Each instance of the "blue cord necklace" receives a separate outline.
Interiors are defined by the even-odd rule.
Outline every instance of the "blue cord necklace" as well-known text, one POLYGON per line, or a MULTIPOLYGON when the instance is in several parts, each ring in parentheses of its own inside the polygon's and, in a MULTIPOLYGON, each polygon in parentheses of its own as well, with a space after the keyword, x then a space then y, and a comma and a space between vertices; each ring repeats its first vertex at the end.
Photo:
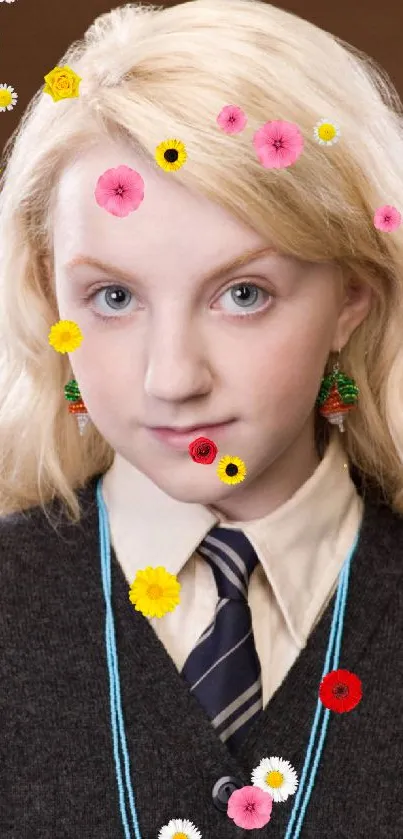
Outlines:
MULTIPOLYGON (((102 579, 106 608, 105 638, 109 676, 111 717, 116 774, 122 822, 126 839, 132 839, 126 812, 117 727, 117 721, 124 760, 125 778, 134 831, 135 839, 142 839, 139 827, 138 819, 130 777, 130 764, 126 740, 121 701, 119 673, 113 612, 111 601, 111 557, 108 515, 102 494, 102 477, 97 483, 96 491, 99 519, 99 531, 102 579)), ((324 707, 318 699, 303 769, 294 804, 284 839, 298 839, 311 795, 325 740, 331 710, 324 707), (301 803, 303 793, 314 746, 315 735, 319 724, 319 719, 322 711, 324 712, 320 734, 304 799, 301 803), (292 834, 292 830, 298 816, 298 821, 292 834)), ((354 543, 344 564, 340 575, 322 678, 331 670, 338 670, 347 598, 351 561, 357 546, 360 531, 358 531, 354 543), (333 652, 332 667, 329 663, 333 652)))

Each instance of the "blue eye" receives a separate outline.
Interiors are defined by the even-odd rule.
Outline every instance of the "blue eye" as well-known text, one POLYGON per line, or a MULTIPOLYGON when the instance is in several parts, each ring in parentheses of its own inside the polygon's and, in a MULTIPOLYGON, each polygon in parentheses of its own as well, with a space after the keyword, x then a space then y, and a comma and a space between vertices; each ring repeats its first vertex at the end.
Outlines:
MULTIPOLYGON (((90 297, 90 301, 96 301, 99 308, 100 306, 100 301, 106 304, 107 313, 109 312, 111 317, 113 317, 112 312, 116 312, 125 311, 130 303, 133 297, 132 293, 124 287, 118 286, 107 286, 96 290, 90 297)), ((109 316, 104 311, 101 310, 101 315, 109 316)))
POLYGON ((221 298, 222 301, 227 295, 227 300, 235 306, 231 311, 243 309, 255 311, 264 306, 267 300, 270 295, 264 290, 252 283, 238 283, 225 291, 221 298))

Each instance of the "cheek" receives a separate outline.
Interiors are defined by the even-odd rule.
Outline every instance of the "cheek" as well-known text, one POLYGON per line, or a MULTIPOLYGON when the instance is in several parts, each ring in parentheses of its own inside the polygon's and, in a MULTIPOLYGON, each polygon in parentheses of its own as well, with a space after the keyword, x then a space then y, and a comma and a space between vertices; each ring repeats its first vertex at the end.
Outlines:
POLYGON ((79 386, 81 394, 89 412, 94 415, 103 414, 118 416, 122 414, 122 406, 128 398, 131 403, 136 397, 139 372, 131 361, 128 352, 119 352, 114 343, 108 341, 105 336, 103 340, 98 337, 96 341, 91 339, 89 335, 83 331, 84 339, 80 348, 69 356, 71 368, 79 386))
POLYGON ((244 352, 232 356, 229 368, 230 372, 228 384, 242 402, 246 413, 253 410, 264 418, 273 420, 273 414, 285 417, 312 410, 320 387, 320 383, 329 353, 328 346, 329 332, 324 333, 323 325, 303 332, 296 327, 292 332, 289 327, 267 333, 259 342, 253 341, 247 343, 244 352))

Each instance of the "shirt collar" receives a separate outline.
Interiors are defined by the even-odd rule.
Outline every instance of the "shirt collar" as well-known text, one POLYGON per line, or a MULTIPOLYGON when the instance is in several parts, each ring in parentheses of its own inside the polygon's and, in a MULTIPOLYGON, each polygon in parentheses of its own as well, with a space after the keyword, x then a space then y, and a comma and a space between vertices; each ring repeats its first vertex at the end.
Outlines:
MULTIPOLYGON (((305 642, 315 616, 332 583, 336 580, 350 545, 355 537, 363 506, 346 464, 346 456, 338 434, 332 435, 324 456, 313 474, 285 503, 265 517, 248 522, 223 522, 224 526, 241 529, 250 540, 255 549, 291 633, 301 647, 305 642)), ((102 490, 109 517, 112 541, 118 558, 132 580, 143 567, 163 565, 172 575, 179 573, 212 527, 220 522, 218 515, 206 507, 172 499, 117 453, 113 463, 104 476, 102 490)))

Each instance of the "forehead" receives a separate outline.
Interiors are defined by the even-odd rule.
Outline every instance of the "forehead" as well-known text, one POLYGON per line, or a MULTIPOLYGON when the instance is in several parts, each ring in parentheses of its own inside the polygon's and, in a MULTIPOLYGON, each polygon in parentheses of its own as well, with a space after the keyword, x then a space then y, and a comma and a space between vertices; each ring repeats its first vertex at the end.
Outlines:
POLYGON ((184 187, 178 182, 175 172, 166 172, 151 164, 123 143, 105 141, 95 148, 87 151, 63 172, 57 190, 54 219, 54 242, 56 255, 60 252, 68 259, 78 252, 102 256, 105 261, 113 261, 117 254, 130 252, 139 259, 163 253, 166 260, 172 254, 179 262, 182 257, 196 259, 198 254, 218 260, 232 248, 236 254, 244 248, 253 248, 265 244, 257 233, 243 224, 225 210, 205 197, 184 187), (144 182, 144 199, 138 208, 124 217, 116 217, 97 204, 94 194, 98 179, 106 170, 116 168, 122 165, 128 166, 140 174, 144 182))

